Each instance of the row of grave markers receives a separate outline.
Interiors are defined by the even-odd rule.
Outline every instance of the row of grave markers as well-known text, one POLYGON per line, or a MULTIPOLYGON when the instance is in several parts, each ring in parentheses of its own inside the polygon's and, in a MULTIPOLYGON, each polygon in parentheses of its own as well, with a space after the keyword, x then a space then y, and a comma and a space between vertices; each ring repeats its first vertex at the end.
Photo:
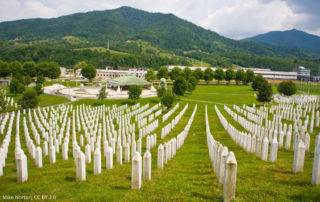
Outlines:
MULTIPOLYGON (((221 122, 224 127, 228 132, 233 140, 245 150, 250 153, 256 153, 257 156, 261 157, 262 160, 268 160, 268 153, 269 155, 269 161, 273 162, 277 161, 277 155, 279 146, 278 141, 279 135, 278 137, 276 132, 273 137, 271 142, 269 142, 267 135, 261 136, 255 134, 251 136, 251 135, 244 132, 240 132, 234 127, 230 124, 226 120, 217 107, 215 107, 216 112, 221 122), (270 155, 269 152, 269 144, 270 146, 270 155)), ((305 154, 306 149, 305 142, 310 146, 310 137, 307 132, 304 141, 297 135, 295 137, 293 152, 294 151, 293 167, 292 169, 293 173, 301 172, 303 171, 305 154)), ((313 171, 312 178, 312 184, 319 184, 319 165, 319 155, 317 150, 319 145, 318 135, 316 139, 315 150, 313 171)), ((287 136, 286 145, 290 145, 291 139, 291 129, 287 136)), ((224 108, 232 117, 236 117, 235 115, 228 107, 224 106, 224 108)), ((239 119, 240 115, 235 120, 240 122, 239 119)), ((240 120, 244 120, 243 118, 240 120)))
MULTIPOLYGON (((178 134, 176 138, 173 138, 163 144, 158 145, 157 162, 157 168, 163 168, 164 164, 168 162, 172 158, 176 155, 177 150, 179 150, 184 143, 194 118, 197 109, 197 105, 196 105, 192 114, 184 130, 179 134, 178 134)), ((132 161, 131 184, 131 189, 140 189, 142 185, 142 179, 147 180, 151 180, 151 154, 148 148, 144 155, 143 160, 139 152, 135 152, 132 161)))
POLYGON ((232 151, 228 151, 227 147, 222 145, 221 143, 214 139, 211 133, 210 128, 207 111, 207 104, 205 107, 206 133, 208 150, 210 159, 212 164, 213 171, 214 171, 218 180, 218 184, 223 186, 223 201, 232 201, 235 197, 236 189, 237 167, 237 162, 234 154, 232 151))

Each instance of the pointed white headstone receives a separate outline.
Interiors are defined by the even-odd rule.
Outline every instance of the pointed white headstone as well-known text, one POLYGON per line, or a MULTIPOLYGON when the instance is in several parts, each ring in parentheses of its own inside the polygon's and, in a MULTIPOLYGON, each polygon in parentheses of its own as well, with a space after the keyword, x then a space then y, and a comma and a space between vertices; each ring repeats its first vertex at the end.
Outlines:
POLYGON ((52 145, 50 148, 49 156, 50 162, 50 164, 54 164, 56 161, 56 156, 55 147, 52 145))
POLYGON ((141 187, 142 167, 142 162, 141 156, 139 152, 136 152, 132 160, 132 167, 131 184, 131 188, 134 189, 140 189, 141 187))
POLYGON ((219 185, 222 185, 224 182, 224 176, 225 172, 224 174, 225 171, 226 159, 229 152, 228 153, 228 149, 227 147, 223 147, 220 157, 220 170, 218 178, 219 185))
POLYGON ((157 164, 158 169, 159 168, 163 168, 164 160, 164 151, 163 146, 161 143, 158 148, 157 164))
POLYGON ((226 159, 225 168, 225 174, 223 186, 223 200, 226 201, 231 201, 235 198, 236 186, 237 167, 237 162, 233 152, 229 152, 229 153, 226 159))
POLYGON ((269 158, 270 156, 270 161, 273 162, 277 161, 278 144, 278 143, 276 135, 272 140, 270 150, 270 154, 269 158))
POLYGON ((316 150, 314 156, 313 168, 312 173, 312 185, 319 185, 320 183, 320 143, 318 146, 317 144, 316 150))
POLYGON ((81 181, 85 181, 86 179, 86 161, 85 156, 80 150, 77 155, 76 164, 76 172, 77 180, 81 181))
POLYGON ((36 149, 36 154, 35 152, 36 159, 35 157, 36 163, 36 167, 38 168, 42 168, 42 151, 40 147, 38 146, 36 149))
POLYGON ((269 142, 267 137, 265 137, 262 143, 262 146, 261 159, 266 161, 268 158, 268 152, 269 146, 269 142))
POLYGON ((143 158, 143 179, 147 180, 151 180, 151 154, 148 149, 147 151, 146 149, 146 151, 143 158))
POLYGON ((112 169, 113 167, 113 152, 112 147, 109 147, 106 154, 106 168, 108 169, 112 169))
POLYGON ((99 147, 97 147, 94 153, 94 174, 96 175, 101 173, 101 152, 99 147))
POLYGON ((91 163, 91 147, 88 143, 85 148, 85 151, 86 163, 89 164, 91 163))
POLYGON ((293 170, 294 175, 295 173, 303 171, 304 166, 305 152, 305 146, 302 140, 299 140, 299 143, 298 143, 296 148, 294 152, 293 170))
POLYGON ((17 155, 16 161, 17 165, 17 176, 18 182, 24 182, 28 180, 28 172, 27 163, 27 159, 26 155, 22 152, 19 152, 17 155))

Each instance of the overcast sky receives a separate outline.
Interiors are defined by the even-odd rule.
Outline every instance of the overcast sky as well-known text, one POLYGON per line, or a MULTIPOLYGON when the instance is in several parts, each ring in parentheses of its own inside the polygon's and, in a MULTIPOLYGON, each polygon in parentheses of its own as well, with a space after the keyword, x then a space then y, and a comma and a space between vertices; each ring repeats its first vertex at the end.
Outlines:
POLYGON ((320 0, 160 0, 64 0, 0 0, 0 21, 10 21, 19 19, 34 18, 38 17, 43 18, 48 18, 80 12, 85 12, 95 10, 113 9, 123 6, 129 6, 152 12, 172 13, 177 16, 192 22, 205 28, 215 31, 224 36, 236 39, 240 39, 258 34, 276 30, 286 30, 296 28, 320 36, 320 0))

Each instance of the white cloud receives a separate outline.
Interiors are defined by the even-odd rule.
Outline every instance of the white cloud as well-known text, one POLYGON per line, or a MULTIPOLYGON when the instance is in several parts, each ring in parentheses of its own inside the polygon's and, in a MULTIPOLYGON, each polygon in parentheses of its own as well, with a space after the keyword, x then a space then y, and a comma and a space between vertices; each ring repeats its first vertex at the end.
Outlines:
POLYGON ((28 12, 36 13, 39 17, 48 18, 52 17, 56 17, 58 14, 54 9, 47 7, 42 3, 40 1, 34 0, 29 0, 31 1, 26 1, 25 4, 26 10, 30 11, 28 12))
MULTIPOLYGON (((112 0, 54 0, 0 0, 0 21, 17 20, 15 19, 40 17, 44 18, 55 17, 71 14, 77 12, 85 12, 95 10, 113 9, 122 6, 129 6, 152 12, 173 13, 179 17, 185 19, 203 27, 217 32, 225 36, 235 38, 242 38, 274 30, 283 30, 295 28, 300 29, 316 34, 320 34, 319 16, 313 15, 307 12, 307 8, 313 7, 304 5, 303 9, 296 9, 303 6, 296 0, 228 0, 186 0, 112 0)), ((315 3, 315 0, 309 0, 309 4, 315 3)))
POLYGON ((294 28, 296 24, 308 20, 307 15, 303 14, 299 14, 293 13, 286 3, 282 1, 272 1, 264 4, 260 3, 256 0, 238 0, 237 3, 232 6, 228 7, 224 7, 210 13, 207 18, 202 25, 210 28, 217 32, 230 37, 237 38, 241 38, 262 33, 269 31, 276 30, 283 30, 290 29, 294 28))

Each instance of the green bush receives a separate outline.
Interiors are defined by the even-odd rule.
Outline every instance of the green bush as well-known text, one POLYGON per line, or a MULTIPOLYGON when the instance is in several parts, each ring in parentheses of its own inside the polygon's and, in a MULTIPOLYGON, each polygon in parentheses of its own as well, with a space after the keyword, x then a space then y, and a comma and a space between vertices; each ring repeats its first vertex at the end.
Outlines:
POLYGON ((294 83, 291 81, 284 81, 279 84, 277 89, 279 93, 283 94, 287 96, 290 96, 296 93, 297 89, 295 83, 294 83))

